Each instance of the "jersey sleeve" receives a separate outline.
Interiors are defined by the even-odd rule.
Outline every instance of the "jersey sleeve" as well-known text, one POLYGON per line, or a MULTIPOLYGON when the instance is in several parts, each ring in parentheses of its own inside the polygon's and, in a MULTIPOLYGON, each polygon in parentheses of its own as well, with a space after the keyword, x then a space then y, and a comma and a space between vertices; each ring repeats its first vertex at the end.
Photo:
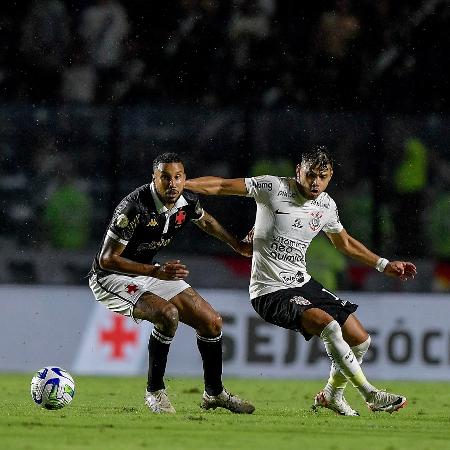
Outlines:
POLYGON ((133 235, 140 218, 139 208, 137 204, 130 200, 125 199, 116 207, 107 232, 107 235, 125 245, 129 242, 133 235))
POLYGON ((343 225, 341 224, 338 212, 338 209, 335 202, 331 199, 330 206, 330 217, 329 219, 323 228, 324 233, 325 232, 332 233, 340 233, 343 229, 343 225))
POLYGON ((248 197, 253 197, 257 202, 262 203, 266 203, 271 196, 276 192, 279 186, 280 182, 278 178, 274 176, 264 175, 260 176, 245 178, 245 183, 248 197))

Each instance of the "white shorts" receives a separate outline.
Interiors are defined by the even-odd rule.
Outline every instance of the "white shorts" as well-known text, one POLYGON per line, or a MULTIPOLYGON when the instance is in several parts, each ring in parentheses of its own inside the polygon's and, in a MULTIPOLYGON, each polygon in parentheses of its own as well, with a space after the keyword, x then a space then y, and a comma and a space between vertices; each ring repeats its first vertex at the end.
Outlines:
POLYGON ((147 292, 154 294, 166 300, 170 300, 178 294, 191 286, 183 280, 169 281, 159 279, 146 276, 130 276, 119 274, 112 274, 98 279, 96 273, 89 278, 89 285, 96 299, 112 311, 132 318, 138 323, 142 321, 133 317, 133 313, 134 307, 141 295, 147 292))

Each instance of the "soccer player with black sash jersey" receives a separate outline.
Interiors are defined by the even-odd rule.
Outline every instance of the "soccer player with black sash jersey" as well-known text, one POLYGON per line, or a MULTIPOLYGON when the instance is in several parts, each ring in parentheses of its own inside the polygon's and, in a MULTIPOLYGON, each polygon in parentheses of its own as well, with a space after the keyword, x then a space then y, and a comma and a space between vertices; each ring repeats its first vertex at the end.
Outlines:
POLYGON ((222 385, 222 318, 184 279, 188 274, 187 267, 179 260, 168 261, 162 264, 153 262, 153 258, 160 249, 170 244, 172 239, 190 220, 206 232, 229 244, 237 252, 248 255, 246 246, 231 235, 210 215, 200 205, 197 194, 184 190, 186 178, 183 162, 176 153, 164 153, 153 161, 153 180, 130 193, 117 206, 103 239, 101 247, 94 260, 89 279, 90 287, 98 301, 114 312, 133 318, 137 322, 145 320, 155 324, 149 340, 149 364, 147 388, 145 394, 145 403, 153 413, 176 413, 165 390, 164 377, 169 349, 180 321, 195 329, 197 334, 197 344, 203 363, 205 388, 200 406, 205 409, 225 408, 235 413, 251 413, 255 410, 252 404, 228 392, 222 385))
POLYGON ((357 305, 339 297, 325 288, 308 274, 306 267, 306 251, 312 239, 323 230, 337 249, 344 254, 370 266, 386 275, 404 280, 415 277, 416 269, 413 263, 402 261, 390 261, 375 254, 346 232, 340 221, 335 201, 325 192, 333 174, 333 161, 326 148, 320 146, 302 155, 301 162, 296 166, 296 178, 268 176, 232 179, 225 179, 218 177, 203 177, 186 181, 186 188, 198 193, 209 195, 237 195, 253 197, 257 206, 255 225, 248 240, 253 253, 252 270, 249 292, 253 308, 263 319, 278 326, 301 332, 307 341, 314 335, 321 337, 331 362, 330 375, 325 387, 315 397, 313 406, 328 408, 341 415, 354 416, 359 414, 348 403, 343 394, 348 381, 356 387, 372 411, 394 412, 406 405, 407 401, 404 396, 379 390, 367 380, 360 366, 370 344, 370 336, 354 314, 357 305))

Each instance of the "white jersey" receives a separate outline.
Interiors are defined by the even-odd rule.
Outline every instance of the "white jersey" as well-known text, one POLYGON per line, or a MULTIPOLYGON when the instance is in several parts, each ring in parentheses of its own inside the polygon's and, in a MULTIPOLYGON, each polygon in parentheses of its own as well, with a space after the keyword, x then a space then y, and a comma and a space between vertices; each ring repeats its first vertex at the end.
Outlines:
POLYGON ((311 276, 307 273, 306 264, 306 252, 312 240, 321 230, 332 233, 339 233, 344 229, 340 222, 336 205, 333 199, 325 192, 321 193, 316 200, 307 200, 300 194, 295 179, 265 175, 245 179, 248 196, 255 198, 257 206, 253 244, 253 253, 251 279, 249 290, 251 299, 263 295, 283 289, 301 286, 310 280, 311 276))

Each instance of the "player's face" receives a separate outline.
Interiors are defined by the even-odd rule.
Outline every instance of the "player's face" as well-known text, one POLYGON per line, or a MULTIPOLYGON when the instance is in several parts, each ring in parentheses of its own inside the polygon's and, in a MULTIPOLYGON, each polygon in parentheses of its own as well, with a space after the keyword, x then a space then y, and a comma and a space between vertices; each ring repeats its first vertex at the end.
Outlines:
POLYGON ((153 179, 156 190, 161 200, 165 206, 174 204, 178 200, 184 189, 186 178, 183 163, 160 163, 154 172, 153 179))
POLYGON ((311 165, 305 164, 298 164, 296 170, 296 180, 299 184, 302 192, 301 192, 304 197, 310 200, 314 200, 324 191, 325 191, 332 177, 333 171, 329 164, 326 168, 320 167, 311 167, 311 165))

